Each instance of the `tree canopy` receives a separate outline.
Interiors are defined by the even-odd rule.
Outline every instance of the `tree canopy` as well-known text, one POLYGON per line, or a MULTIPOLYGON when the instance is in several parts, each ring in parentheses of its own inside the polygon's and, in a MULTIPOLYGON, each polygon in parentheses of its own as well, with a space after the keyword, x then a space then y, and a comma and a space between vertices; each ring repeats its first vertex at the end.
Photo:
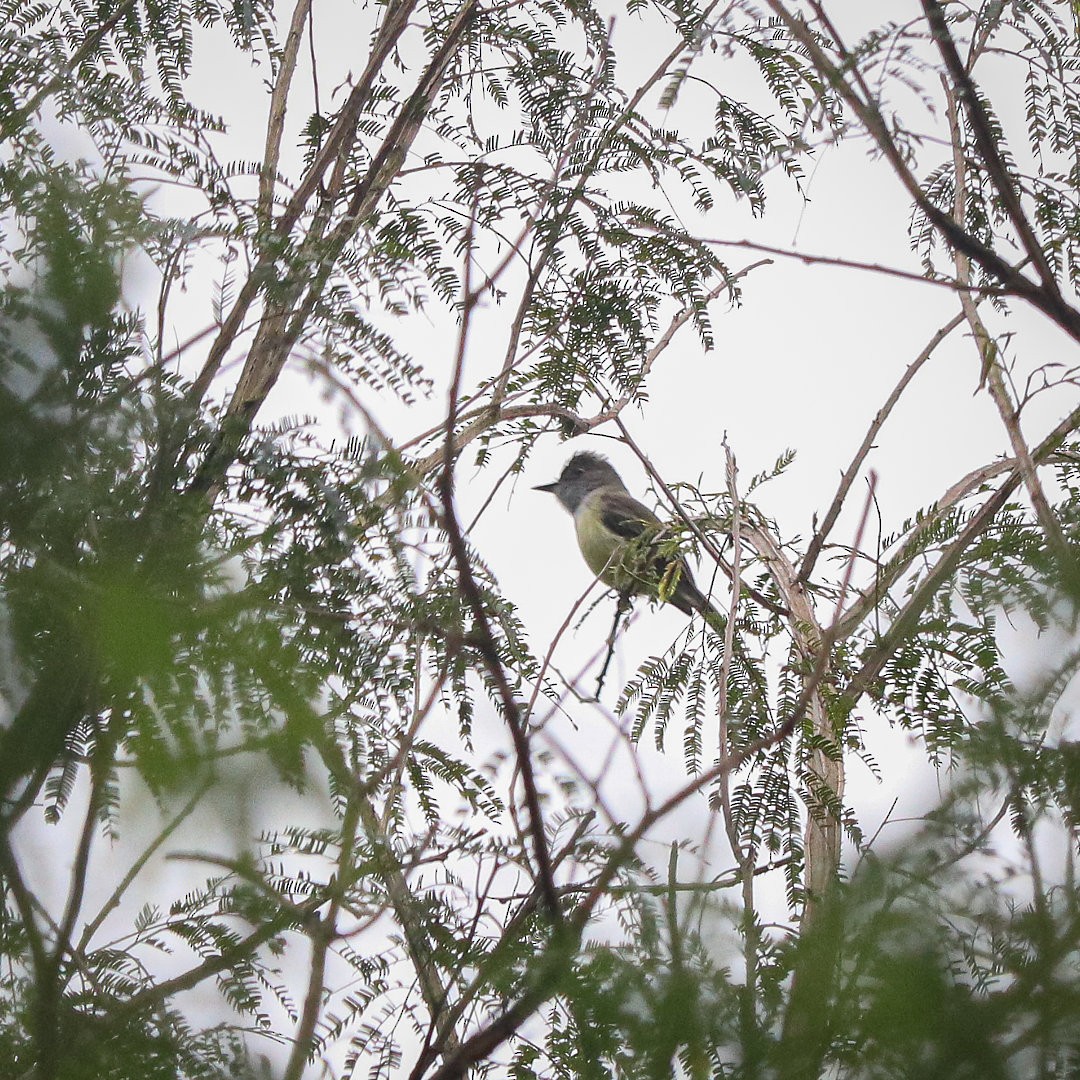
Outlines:
MULTIPOLYGON (((8 2, 0 51, 0 581, 0 1076, 31 1080, 257 1077, 564 1077, 1073 1076, 1080 1067, 1080 903, 1074 878, 1080 763, 1071 717, 1080 577, 1080 452, 1075 350, 1080 340, 1080 43, 1076 7, 1043 0, 920 0, 879 7, 821 0, 632 3, 616 9, 574 0, 396 0, 323 10, 309 0, 8 2), (818 428, 853 418, 861 434, 835 486, 800 531, 775 512, 802 447, 783 445, 774 466, 747 478, 723 429, 725 409, 771 419, 769 399, 717 402, 712 455, 693 476, 669 476, 644 432, 662 423, 650 401, 675 353, 691 357, 691 398, 735 311, 787 263, 893 282, 932 303, 900 302, 852 369, 913 328, 923 337, 884 399, 819 403, 818 428), (496 547, 544 569, 555 541, 516 534, 516 495, 548 448, 570 439, 638 463, 666 526, 649 542, 692 558, 721 615, 717 631, 685 618, 675 638, 643 653, 626 603, 557 573, 540 583, 560 613, 549 634, 497 571, 496 547), (807 199, 818 162, 841 146, 865 151, 881 179, 873 194, 908 217, 910 260, 851 258, 840 220, 833 250, 806 251, 765 231, 775 199, 807 199), (959 463, 928 504, 882 510, 873 454, 924 379, 964 438, 970 400, 994 419, 990 450, 959 463), (904 731, 940 784, 939 801, 894 844, 851 802, 848 769, 857 761, 901 787, 905 762, 874 758, 871 729, 904 731), (1002 624, 1018 625, 1037 674, 1018 679, 1002 624), (930 362, 943 351, 967 372, 962 391, 930 362), (651 782, 651 746, 671 765, 664 785, 651 782)), ((807 328, 789 326, 792 353, 809 348, 807 328)))

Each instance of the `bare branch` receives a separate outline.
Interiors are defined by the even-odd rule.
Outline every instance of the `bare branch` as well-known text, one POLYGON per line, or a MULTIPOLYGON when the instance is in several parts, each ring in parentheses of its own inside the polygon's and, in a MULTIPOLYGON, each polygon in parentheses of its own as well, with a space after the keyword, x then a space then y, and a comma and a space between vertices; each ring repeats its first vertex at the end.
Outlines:
POLYGON ((842 67, 834 63, 804 20, 790 12, 781 0, 766 0, 769 7, 806 51, 812 63, 835 90, 839 93, 880 148, 911 199, 951 245, 967 254, 1009 293, 1025 301, 1047 316, 1075 340, 1080 342, 1080 312, 1065 301, 1055 286, 1051 288, 1032 281, 1011 266, 994 250, 956 224, 954 220, 931 201, 905 160, 877 106, 868 95, 861 96, 846 75, 851 71, 860 80, 857 60, 849 55, 842 55, 842 67))
POLYGON ((296 0, 291 23, 283 51, 271 99, 265 144, 263 164, 259 187, 258 214, 265 227, 270 227, 273 209, 273 199, 289 94, 295 70, 304 24, 308 20, 311 9, 311 0, 296 0))
POLYGON ((466 248, 463 313, 454 372, 449 391, 443 461, 438 483, 442 504, 441 522, 446 533, 457 570, 462 591, 474 618, 474 642, 498 690, 505 718, 513 740, 527 804, 538 879, 552 923, 558 925, 562 918, 532 765, 528 736, 520 707, 507 679, 456 514, 454 502, 454 460, 453 439, 471 315, 477 300, 471 286, 472 248, 471 239, 466 248))
MULTIPOLYGON (((853 705, 868 691, 886 663, 896 650, 916 629, 922 613, 956 570, 964 554, 991 524, 1020 485, 1021 475, 1014 461, 1011 473, 994 495, 990 497, 920 583, 878 644, 870 650, 858 672, 849 680, 843 692, 843 697, 853 705)), ((1049 459, 1062 443, 1080 424, 1080 408, 1076 408, 1056 426, 1032 453, 1032 460, 1037 465, 1049 459)), ((848 612, 843 625, 848 626, 851 616, 848 612)))
MULTIPOLYGON (((1049 297, 1062 307, 1066 306, 1042 246, 1034 234, 1021 205, 1018 194, 1005 166, 977 90, 958 54, 941 7, 936 0, 921 0, 931 33, 957 89, 959 97, 981 156, 981 162, 999 195, 1028 259, 1032 262, 1049 297)), ((958 147, 959 132, 954 132, 954 147, 958 147)), ((964 223, 960 220, 955 223, 961 229, 964 223)))
MULTIPOLYGON (((960 291, 959 296, 963 314, 967 321, 980 356, 981 382, 985 382, 1007 432, 1020 473, 1043 531, 1051 548, 1064 566, 1070 560, 1070 553, 1059 525, 1051 510, 1020 427, 1019 410, 1014 407, 1004 382, 999 351, 970 296, 960 291)), ((955 178, 954 217, 960 225, 965 219, 967 169, 955 97, 947 81, 942 79, 953 148, 953 162, 955 178)), ((958 278, 963 281, 970 280, 970 259, 957 249, 954 255, 958 278)))
POLYGON ((878 434, 912 379, 942 342, 963 320, 963 315, 957 315, 935 333, 925 348, 908 367, 886 401, 876 414, 856 454, 842 477, 836 493, 819 527, 815 530, 799 571, 798 580, 804 584, 808 582, 823 547, 845 504, 850 489, 875 443, 878 434))

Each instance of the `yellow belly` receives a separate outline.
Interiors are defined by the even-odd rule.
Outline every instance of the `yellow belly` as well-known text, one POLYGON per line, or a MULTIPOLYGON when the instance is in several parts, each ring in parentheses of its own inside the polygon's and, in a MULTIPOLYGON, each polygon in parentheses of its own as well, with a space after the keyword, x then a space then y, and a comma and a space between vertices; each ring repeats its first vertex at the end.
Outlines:
POLYGON ((581 552, 587 564, 594 574, 605 581, 615 562, 618 549, 623 546, 622 542, 595 520, 589 520, 585 514, 580 514, 576 521, 576 531, 581 552))
POLYGON ((589 568, 603 583, 623 593, 633 594, 650 592, 646 566, 628 566, 624 556, 631 553, 640 561, 644 551, 640 543, 631 543, 613 533, 603 525, 599 514, 585 503, 575 516, 575 527, 580 550, 589 568))

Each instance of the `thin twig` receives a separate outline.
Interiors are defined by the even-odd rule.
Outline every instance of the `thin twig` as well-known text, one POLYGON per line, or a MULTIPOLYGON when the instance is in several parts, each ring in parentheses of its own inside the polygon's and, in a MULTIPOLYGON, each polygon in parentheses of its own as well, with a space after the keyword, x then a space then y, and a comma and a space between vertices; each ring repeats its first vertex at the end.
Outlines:
POLYGON ((597 679, 596 696, 599 700, 610 663, 614 654, 619 624, 630 603, 630 594, 623 592, 619 592, 610 632, 607 639, 605 660, 597 679))
POLYGON ((844 474, 832 501, 820 525, 815 532, 808 547, 797 578, 804 584, 808 582, 823 547, 845 504, 850 489, 874 445, 878 434, 897 403, 916 374, 950 333, 963 322, 963 314, 958 314, 936 332, 923 350, 905 370, 901 378, 885 402, 875 415, 860 446, 844 474))
POLYGON ((347 891, 353 879, 357 836, 360 823, 361 800, 365 797, 355 792, 347 803, 340 832, 340 847, 336 872, 328 890, 330 894, 326 912, 321 919, 315 912, 308 923, 307 930, 311 945, 307 990, 293 1040, 293 1047, 283 1075, 283 1080, 300 1080, 312 1050, 315 1030, 322 1011, 327 957, 337 932, 337 920, 347 891))
POLYGON ((84 954, 94 935, 111 912, 117 908, 129 887, 151 858, 185 820, 189 817, 211 786, 211 780, 208 776, 199 784, 189 800, 165 827, 133 862, 112 893, 93 918, 86 923, 75 951, 79 954, 84 954))
POLYGON ((441 519, 458 572, 461 589, 474 620, 474 643, 496 686, 514 745, 529 814, 529 826, 536 862, 536 872, 550 917, 556 926, 561 920, 562 915, 554 882, 538 793, 533 772, 528 736, 520 708, 507 679, 456 514, 454 494, 454 456, 453 440, 471 316, 480 295, 471 287, 472 251, 472 233, 475 211, 465 249, 464 298, 461 328, 459 334, 456 360, 448 398, 443 462, 438 484, 442 505, 441 519))
POLYGON ((757 252, 801 262, 808 266, 821 265, 874 273, 922 285, 946 289, 953 292, 963 289, 982 295, 1000 295, 1002 290, 991 287, 970 285, 965 286, 950 278, 928 277, 922 273, 877 263, 870 263, 842 257, 816 254, 743 239, 735 240, 716 238, 700 238, 702 242, 712 246, 724 247, 757 252))

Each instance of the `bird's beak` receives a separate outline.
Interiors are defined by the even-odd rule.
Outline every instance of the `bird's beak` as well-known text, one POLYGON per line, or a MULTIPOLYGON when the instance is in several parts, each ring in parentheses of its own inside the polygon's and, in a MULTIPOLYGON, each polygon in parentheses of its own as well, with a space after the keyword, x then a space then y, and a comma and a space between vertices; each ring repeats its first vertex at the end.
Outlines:
POLYGON ((556 487, 558 482, 558 481, 543 485, 534 486, 533 490, 536 490, 550 493, 554 493, 556 487))

